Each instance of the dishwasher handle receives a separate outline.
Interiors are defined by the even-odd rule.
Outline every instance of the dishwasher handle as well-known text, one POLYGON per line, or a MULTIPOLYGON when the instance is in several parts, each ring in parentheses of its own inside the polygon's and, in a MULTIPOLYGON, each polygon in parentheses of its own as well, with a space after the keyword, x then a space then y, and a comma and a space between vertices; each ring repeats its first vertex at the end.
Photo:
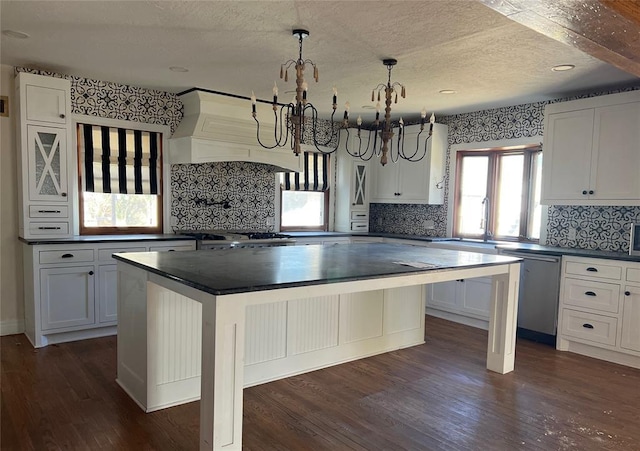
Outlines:
POLYGON ((560 261, 560 257, 547 257, 533 254, 529 253, 518 252, 506 251, 499 252, 503 255, 531 260, 547 262, 553 263, 557 263, 560 261))

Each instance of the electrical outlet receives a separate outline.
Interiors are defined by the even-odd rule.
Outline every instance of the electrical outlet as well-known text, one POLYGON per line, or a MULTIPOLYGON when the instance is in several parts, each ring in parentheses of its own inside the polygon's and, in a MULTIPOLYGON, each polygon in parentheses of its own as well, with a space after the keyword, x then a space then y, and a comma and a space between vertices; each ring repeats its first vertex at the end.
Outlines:
POLYGON ((576 238, 576 229, 574 228, 569 228, 568 231, 568 239, 571 240, 575 240, 576 238))
POLYGON ((428 230, 432 230, 435 228, 435 224, 433 220, 424 220, 423 224, 425 229, 428 230))

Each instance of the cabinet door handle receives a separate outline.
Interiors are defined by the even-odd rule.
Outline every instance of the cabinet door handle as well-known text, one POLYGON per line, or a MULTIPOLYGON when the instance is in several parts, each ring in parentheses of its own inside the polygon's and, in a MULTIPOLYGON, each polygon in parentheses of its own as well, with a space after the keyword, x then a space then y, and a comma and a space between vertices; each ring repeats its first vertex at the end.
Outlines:
POLYGON ((38 213, 61 213, 61 211, 59 210, 38 210, 38 213))
POLYGON ((587 291, 586 290, 585 295, 590 296, 596 296, 596 293, 592 291, 587 291))
POLYGON ((42 226, 37 228, 40 230, 59 230, 62 228, 60 227, 55 227, 51 226, 47 227, 46 226, 42 226))
POLYGON ((589 194, 592 195, 594 194, 594 190, 589 190, 589 194))
POLYGON ((64 193, 61 193, 62 198, 63 197, 67 197, 67 193, 66 192, 62 192, 64 193))
POLYGON ((594 329, 594 326, 592 324, 586 323, 584 325, 583 323, 583 328, 592 329, 594 329))
POLYGON ((359 217, 364 217, 367 215, 363 214, 357 214, 354 216, 359 217))
POLYGON ((632 294, 628 291, 626 291, 624 292, 625 296, 629 296, 632 294))
POLYGON ((89 275, 93 275, 94 273, 94 271, 89 271, 88 273, 89 275))
POLYGON ((582 193, 583 195, 587 195, 587 190, 583 190, 582 193))
POLYGON ((68 253, 66 253, 62 255, 61 258, 73 258, 74 256, 75 255, 68 253))
POLYGON ((66 117, 65 114, 61 114, 58 116, 62 119, 64 119, 66 117))
POLYGON ((593 272, 598 272, 598 269, 593 267, 588 267, 587 266, 586 271, 593 272))

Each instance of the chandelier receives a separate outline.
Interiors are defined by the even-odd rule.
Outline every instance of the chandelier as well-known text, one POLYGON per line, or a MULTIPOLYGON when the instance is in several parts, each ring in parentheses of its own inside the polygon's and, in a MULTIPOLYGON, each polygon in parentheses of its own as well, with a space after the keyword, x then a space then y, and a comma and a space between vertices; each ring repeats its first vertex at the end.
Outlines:
POLYGON ((320 153, 332 153, 337 150, 339 143, 339 129, 348 127, 348 103, 345 110, 343 121, 338 124, 334 122, 334 117, 337 107, 337 90, 333 88, 333 96, 330 133, 319 140, 318 134, 319 126, 318 113, 314 105, 307 100, 308 85, 304 77, 305 66, 310 64, 313 68, 313 77, 317 83, 319 72, 315 62, 303 58, 303 39, 309 36, 309 31, 304 29, 294 29, 291 34, 299 40, 299 52, 297 60, 291 59, 281 65, 280 78, 287 82, 289 69, 294 66, 296 75, 296 95, 289 104, 278 104, 278 87, 274 82, 272 107, 274 116, 274 145, 265 145, 260 138, 260 123, 257 118, 256 107, 256 97, 253 91, 251 96, 252 110, 252 116, 256 122, 258 143, 265 149, 283 148, 289 144, 295 155, 299 155, 301 151, 301 142, 309 141, 320 153), (328 147, 334 142, 336 147, 328 147))
MULTIPOLYGON (((424 130, 426 121, 426 109, 422 108, 420 122, 420 130, 417 137, 414 151, 405 151, 405 126, 402 117, 395 123, 391 121, 391 104, 398 102, 398 90, 401 97, 405 99, 406 93, 405 86, 397 82, 391 82, 391 71, 397 63, 397 59, 382 59, 388 71, 388 79, 386 84, 381 83, 373 89, 371 99, 372 103, 377 99, 375 120, 370 128, 364 128, 369 131, 366 145, 363 149, 362 128, 362 120, 359 115, 357 122, 358 149, 349 149, 348 128, 347 129, 346 151, 354 157, 358 157, 364 160, 370 160, 374 155, 380 157, 380 162, 383 166, 387 164, 390 158, 393 163, 400 159, 415 162, 422 160, 427 155, 427 143, 433 132, 433 126, 436 116, 432 114, 429 121, 430 125, 427 136, 422 140, 421 136, 424 130), (380 121, 380 107, 381 95, 384 91, 385 110, 384 119, 380 121), (394 159, 394 136, 397 136, 395 143, 396 150, 394 159)), ((347 122, 348 116, 345 111, 345 129, 348 125, 347 122)))

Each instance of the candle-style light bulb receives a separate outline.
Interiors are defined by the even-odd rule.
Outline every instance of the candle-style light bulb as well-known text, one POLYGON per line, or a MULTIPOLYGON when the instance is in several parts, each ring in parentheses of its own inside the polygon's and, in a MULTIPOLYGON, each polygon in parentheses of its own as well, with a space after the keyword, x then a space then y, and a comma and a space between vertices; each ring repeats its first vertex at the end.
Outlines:
POLYGON ((303 91, 303 101, 305 101, 306 103, 307 98, 308 84, 305 80, 302 85, 303 91))
POLYGON ((359 115, 356 122, 359 127, 362 125, 362 119, 360 115, 359 115))
POLYGON ((426 108, 423 108, 421 111, 421 117, 422 119, 426 118, 426 114, 427 114, 426 108))
POLYGON ((379 113, 381 109, 380 101, 379 103, 378 101, 375 107, 377 113, 379 113))
POLYGON ((399 120, 399 124, 402 128, 404 126, 404 122, 401 116, 399 120))
POLYGON ((345 104, 344 119, 347 120, 349 116, 350 104, 351 103, 347 102, 345 104))
POLYGON ((274 109, 275 107, 276 102, 277 104, 278 89, 276 84, 274 81, 274 86, 272 92, 273 90, 273 99, 274 109))
POLYGON ((252 113, 256 114, 256 97, 253 91, 252 91, 251 95, 252 113))
POLYGON ((333 104, 336 105, 337 101, 337 94, 338 92, 336 87, 334 85, 333 87, 333 104))
POLYGON ((435 123, 435 115, 433 112, 432 115, 430 117, 430 123, 433 124, 435 123))

